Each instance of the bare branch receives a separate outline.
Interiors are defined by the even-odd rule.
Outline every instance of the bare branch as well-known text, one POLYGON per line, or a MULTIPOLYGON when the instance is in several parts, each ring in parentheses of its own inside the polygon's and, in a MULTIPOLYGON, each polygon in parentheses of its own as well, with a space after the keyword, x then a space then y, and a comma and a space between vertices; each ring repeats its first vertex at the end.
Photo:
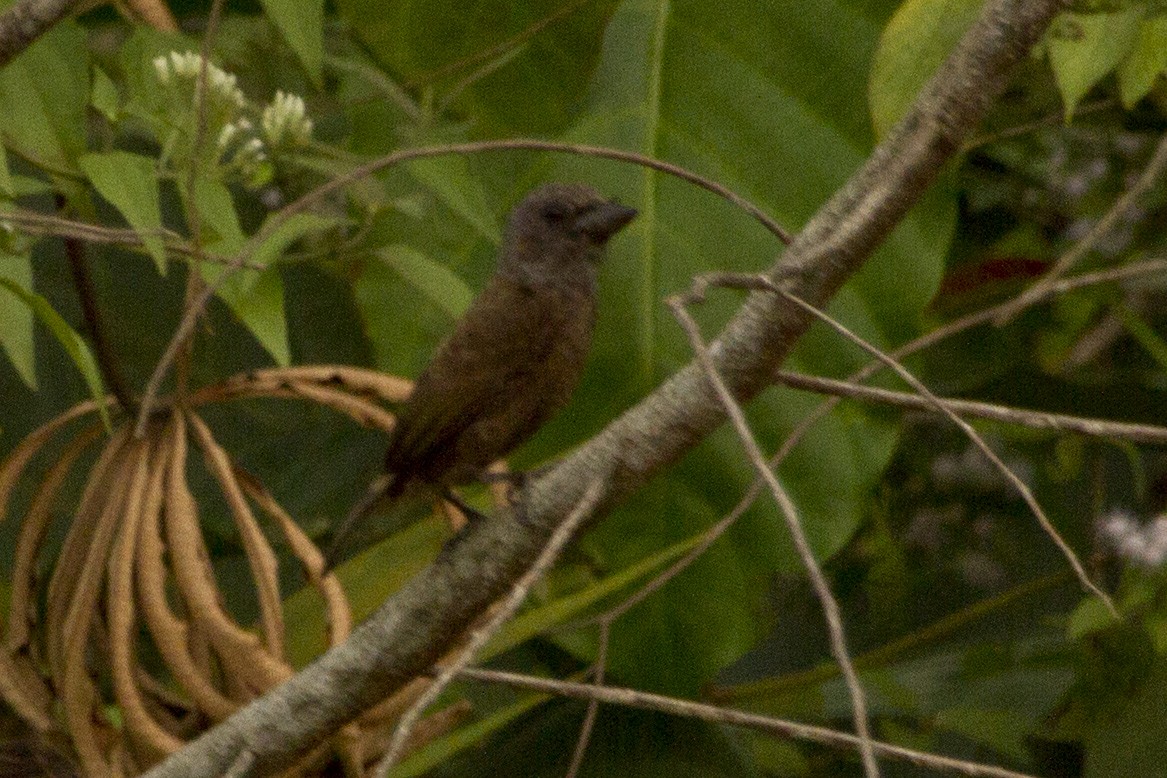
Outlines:
POLYGON ((24 0, 8 8, 0 17, 0 67, 4 66, 57 23, 70 14, 76 7, 81 5, 80 0, 24 0))
MULTIPOLYGON (((658 711, 685 717, 757 730, 780 737, 801 739, 834 747, 854 749, 860 746, 859 738, 851 734, 728 708, 720 707, 627 688, 577 683, 495 670, 468 668, 460 673, 462 678, 497 683, 584 700, 593 700, 635 708, 658 711)), ((908 762, 933 769, 969 776, 982 776, 986 778, 1035 778, 1029 775, 1006 769, 938 756, 872 740, 872 748, 879 756, 908 762)))
MULTIPOLYGON (((955 413, 1034 428, 1157 445, 1167 445, 1167 427, 1118 422, 1060 414, 1012 408, 990 403, 937 397, 940 404, 955 413)), ((936 407, 926 398, 919 395, 860 385, 852 382, 804 375, 785 371, 777 371, 774 378, 778 383, 797 389, 864 401, 887 404, 910 409, 936 411, 936 407)))

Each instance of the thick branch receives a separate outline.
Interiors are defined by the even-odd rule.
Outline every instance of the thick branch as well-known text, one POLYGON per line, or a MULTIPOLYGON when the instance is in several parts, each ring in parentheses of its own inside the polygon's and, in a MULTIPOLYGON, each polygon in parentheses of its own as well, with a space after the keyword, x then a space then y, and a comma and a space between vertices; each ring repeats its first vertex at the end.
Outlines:
MULTIPOLYGON (((210 776, 222 774, 243 751, 253 753, 257 771, 273 771, 317 744, 344 723, 424 671, 461 635, 474 618, 511 586, 598 474, 610 474, 601 508, 613 506, 681 456, 724 421, 724 413, 699 366, 690 364, 525 491, 526 522, 506 516, 473 525, 464 538, 392 597, 342 645, 328 652, 311 666, 188 746, 151 773, 156 776, 210 776)), ((1061 6, 1057 0, 992 0, 900 124, 844 188, 820 209, 772 271, 774 279, 787 278, 793 293, 820 308, 864 262, 930 184, 1005 85, 1008 72, 1025 55, 1061 6)), ((769 383, 774 370, 810 324, 807 315, 772 294, 753 294, 712 347, 719 370, 739 400, 749 400, 769 383)))
POLYGON ((0 67, 4 66, 79 5, 81 0, 24 0, 8 8, 0 17, 0 67))

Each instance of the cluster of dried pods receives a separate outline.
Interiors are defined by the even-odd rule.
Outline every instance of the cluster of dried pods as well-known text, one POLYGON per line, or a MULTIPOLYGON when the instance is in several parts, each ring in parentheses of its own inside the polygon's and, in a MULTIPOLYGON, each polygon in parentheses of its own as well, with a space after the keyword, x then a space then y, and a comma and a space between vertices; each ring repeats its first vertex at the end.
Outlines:
MULTIPOLYGON (((258 479, 237 467, 196 410, 211 403, 238 398, 272 397, 308 399, 345 414, 367 427, 389 431, 394 419, 381 403, 399 403, 410 391, 409 381, 361 369, 329 366, 261 370, 192 393, 183 403, 157 415, 138 439, 130 419, 107 435, 96 420, 54 452, 24 512, 17 545, 7 624, 0 645, 0 694, 35 730, 50 732, 63 727, 87 775, 133 775, 181 747, 189 739, 295 672, 286 655, 283 601, 279 584, 278 558, 253 510, 254 505, 287 546, 325 602, 329 645, 344 641, 352 627, 349 603, 335 574, 321 575, 323 559, 319 549, 258 479), (240 624, 231 615, 215 578, 199 518, 199 507, 188 482, 188 448, 196 447, 224 498, 249 564, 260 615, 257 629, 240 624), (83 453, 100 440, 104 444, 93 466, 44 590, 38 589, 38 569, 59 491, 83 453)), ((428 681, 419 679, 342 731, 331 745, 307 756, 294 772, 310 775, 337 752, 355 776, 383 749, 395 720, 424 689, 428 681)), ((4 519, 16 485, 33 458, 74 422, 97 414, 98 404, 89 401, 70 410, 28 435, 0 466, 0 520, 4 519)), ((460 716, 466 707, 457 705, 438 713, 417 735, 431 738, 460 716)))

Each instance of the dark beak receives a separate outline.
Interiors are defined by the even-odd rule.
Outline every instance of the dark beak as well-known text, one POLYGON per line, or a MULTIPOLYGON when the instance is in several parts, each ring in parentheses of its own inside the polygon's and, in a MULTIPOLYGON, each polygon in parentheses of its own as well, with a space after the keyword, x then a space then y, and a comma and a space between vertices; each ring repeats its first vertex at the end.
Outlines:
POLYGON ((576 218, 574 224, 575 228, 587 235, 596 243, 603 244, 613 235, 628 224, 639 213, 635 209, 610 202, 605 202, 588 209, 576 218))

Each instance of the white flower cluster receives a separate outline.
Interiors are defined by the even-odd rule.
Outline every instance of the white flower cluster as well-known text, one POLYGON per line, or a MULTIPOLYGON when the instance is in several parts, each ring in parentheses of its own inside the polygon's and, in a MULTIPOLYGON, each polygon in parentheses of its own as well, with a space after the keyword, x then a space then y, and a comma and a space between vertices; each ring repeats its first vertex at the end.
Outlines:
MULTIPOLYGON (((202 67, 202 57, 199 53, 170 51, 169 56, 159 56, 152 61, 160 83, 168 86, 175 80, 196 81, 202 67)), ((237 77, 208 62, 207 67, 207 82, 209 92, 223 102, 236 108, 242 108, 246 101, 241 89, 237 86, 237 77)))
POLYGON ((264 137, 272 147, 306 145, 311 138, 313 123, 306 115, 306 107, 303 99, 297 95, 277 91, 274 100, 262 110, 261 125, 264 137))
POLYGON ((1167 556, 1167 516, 1159 516, 1146 525, 1141 524, 1133 515, 1120 511, 1115 511, 1102 520, 1100 529, 1103 536, 1108 539, 1116 554, 1131 563, 1146 567, 1157 567, 1162 565, 1167 556))
MULTIPOLYGON (((272 175, 271 157, 274 151, 305 145, 311 140, 313 121, 307 117, 304 100, 299 96, 277 91, 274 100, 259 111, 258 129, 248 115, 255 117, 257 110, 249 105, 237 83, 237 77, 208 62, 206 66, 208 105, 207 126, 212 133, 217 131, 216 156, 219 162, 234 169, 253 185, 258 185, 272 175)), ((152 61, 159 81, 179 103, 193 106, 191 98, 203 61, 198 53, 173 51, 152 61)), ((173 120, 178 127, 185 127, 190 122, 186 120, 173 120)))

